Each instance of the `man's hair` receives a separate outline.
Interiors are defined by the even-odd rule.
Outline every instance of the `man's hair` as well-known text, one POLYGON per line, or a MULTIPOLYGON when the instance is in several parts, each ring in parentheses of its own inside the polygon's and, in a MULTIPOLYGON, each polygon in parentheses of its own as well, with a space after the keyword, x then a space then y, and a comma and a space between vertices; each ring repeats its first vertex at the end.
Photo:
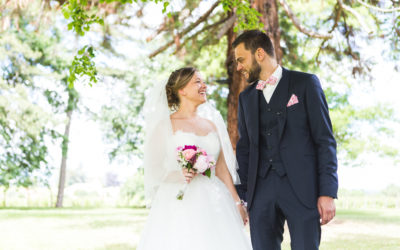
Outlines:
POLYGON ((275 53, 274 52, 274 48, 270 39, 264 32, 257 30, 247 30, 237 37, 233 43, 233 48, 236 48, 239 44, 244 43, 245 49, 250 50, 253 55, 257 49, 260 48, 264 49, 264 50, 270 57, 274 57, 275 53))

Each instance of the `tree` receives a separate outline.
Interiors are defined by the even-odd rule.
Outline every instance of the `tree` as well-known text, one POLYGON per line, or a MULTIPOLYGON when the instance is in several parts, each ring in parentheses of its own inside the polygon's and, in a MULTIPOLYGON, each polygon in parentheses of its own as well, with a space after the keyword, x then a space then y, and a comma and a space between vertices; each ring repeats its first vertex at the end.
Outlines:
MULTIPOLYGON (((195 64, 203 48, 218 44, 227 51, 226 60, 226 65, 227 78, 221 79, 217 82, 227 83, 229 91, 227 103, 228 108, 227 112, 228 129, 234 146, 238 138, 237 129, 237 103, 239 94, 247 84, 236 71, 236 64, 233 59, 233 50, 231 45, 236 36, 238 30, 245 28, 253 28, 259 25, 253 20, 258 17, 265 31, 271 38, 274 44, 278 62, 295 70, 310 71, 316 73, 328 82, 325 86, 328 100, 330 104, 336 136, 340 148, 351 160, 355 159, 360 152, 372 149, 367 147, 357 147, 355 142, 363 144, 371 139, 361 140, 359 134, 352 128, 354 123, 361 121, 374 124, 380 132, 385 130, 382 125, 373 122, 391 118, 392 112, 390 108, 379 105, 375 107, 362 108, 352 107, 347 98, 351 90, 351 83, 350 76, 366 82, 370 82, 368 71, 373 63, 363 56, 361 49, 358 45, 359 41, 364 40, 368 42, 379 41, 384 45, 392 49, 393 53, 384 55, 389 59, 394 59, 398 57, 399 51, 397 47, 400 15, 399 2, 387 3, 385 9, 382 3, 375 3, 376 7, 361 1, 346 2, 340 1, 318 2, 320 1, 294 2, 264 0, 254 1, 249 5, 242 1, 218 1, 213 4, 209 4, 209 8, 196 16, 191 16, 199 6, 197 1, 186 1, 180 9, 170 10, 157 30, 147 40, 167 41, 161 46, 148 56, 152 58, 165 51, 172 53, 183 59, 185 64, 195 64), (329 82, 342 83, 347 90, 344 94, 330 86, 329 82), (393 25, 389 26, 384 25, 389 19, 393 25), (344 69, 342 65, 351 65, 350 69, 344 69), (341 77, 335 77, 337 72, 342 73, 341 77), (248 10, 258 10, 261 15, 248 10), (219 9, 218 6, 223 6, 223 10, 219 9), (228 39, 221 39, 224 35, 228 39), (296 15, 292 9, 296 10, 296 15)), ((396 154, 397 150, 391 149, 384 149, 385 154, 391 156, 396 154)), ((145 4, 137 11, 138 17, 145 11, 145 4)))
MULTIPOLYGON (((351 69, 344 71, 343 80, 349 75, 363 79, 367 79, 367 73, 372 62, 362 55, 359 41, 364 40, 368 42, 378 40, 391 49, 392 54, 383 53, 384 56, 392 60, 398 58, 399 54, 398 44, 399 36, 400 9, 398 1, 389 1, 381 2, 373 1, 367 2, 360 0, 345 1, 341 0, 317 1, 254 0, 249 2, 237 0, 224 0, 206 4, 202 1, 183 1, 181 7, 174 7, 169 1, 159 0, 152 1, 138 1, 136 16, 140 18, 149 2, 155 2, 163 5, 164 20, 154 34, 148 37, 148 41, 154 40, 165 41, 164 45, 157 48, 150 55, 151 59, 165 51, 171 52, 181 58, 185 57, 184 61, 191 61, 203 47, 225 42, 226 56, 226 67, 227 77, 217 82, 227 82, 229 91, 227 104, 228 108, 227 116, 228 126, 233 146, 238 139, 237 130, 236 114, 238 95, 247 84, 236 71, 231 44, 239 30, 254 28, 263 28, 273 41, 279 62, 290 68, 322 74, 329 78, 343 61, 352 65, 351 69), (319 69, 329 69, 328 75, 319 69), (207 7, 207 11, 199 11, 207 7)), ((102 21, 109 14, 118 14, 117 22, 121 23, 129 18, 122 9, 129 8, 130 1, 120 1, 92 2, 72 0, 62 3, 64 15, 70 22, 67 26, 81 36, 90 29, 91 24, 96 23, 104 24, 105 38, 110 30, 106 22, 102 21), (92 14, 101 9, 101 14, 92 14)), ((79 67, 75 67, 71 74, 85 74, 91 77, 96 75, 94 71, 96 67, 91 63, 91 56, 77 60, 79 67)), ((349 106, 337 105, 338 113, 349 106)), ((333 90, 329 92, 334 96, 340 93, 333 90)), ((339 145, 345 145, 342 140, 338 139, 339 145)), ((353 109, 353 112, 359 113, 364 111, 353 109)), ((110 39, 104 39, 106 45, 110 39)), ((351 134, 346 135, 351 138, 351 134)))
MULTIPOLYGON (((37 26, 35 32, 31 32, 32 27, 31 23, 35 23, 35 12, 38 11, 38 6, 32 5, 23 10, 19 10, 17 19, 11 24, 7 30, 3 31, 2 44, 2 48, 5 52, 3 60, 5 66, 2 69, 4 77, 9 86, 24 88, 32 93, 39 98, 39 102, 47 101, 55 117, 66 120, 63 134, 57 132, 54 128, 57 124, 53 124, 46 132, 54 138, 62 138, 61 148, 62 150, 59 187, 56 206, 61 207, 64 193, 66 166, 69 138, 69 133, 73 111, 77 110, 77 105, 79 97, 78 93, 74 87, 69 85, 69 79, 72 74, 68 74, 69 66, 79 58, 87 61, 89 57, 94 56, 93 53, 89 47, 84 47, 73 60, 70 52, 62 46, 61 42, 62 36, 60 30, 49 22, 45 25, 37 26), (46 85, 46 80, 51 80, 56 85, 46 85)), ((27 154, 22 154, 22 158, 29 164, 35 164, 35 159, 28 158, 27 154)), ((34 143, 40 145, 47 146, 43 138, 39 141, 35 140, 34 143)), ((51 20, 55 20, 55 16, 47 15, 47 19, 51 20)), ((44 158, 47 153, 47 148, 41 151, 44 158)), ((22 170, 21 166, 17 165, 16 170, 18 172, 22 170)), ((4 15, 2 21, 7 20, 8 15, 4 15)))
POLYGON ((65 183, 66 178, 67 158, 68 149, 69 141, 70 128, 71 124, 73 111, 77 109, 77 105, 79 98, 78 93, 73 86, 67 85, 67 80, 66 82, 65 78, 63 82, 66 87, 65 89, 68 94, 68 99, 66 107, 64 111, 67 117, 67 121, 64 132, 63 136, 62 147, 62 156, 60 170, 58 190, 56 205, 56 207, 63 207, 63 202, 65 183))
POLYGON ((120 191, 122 198, 123 198, 126 205, 129 206, 132 204, 135 206, 142 207, 146 206, 145 205, 144 192, 144 174, 143 169, 139 169, 134 175, 126 180, 122 186, 120 191))
MULTIPOLYGON (((398 58, 399 27, 400 13, 399 3, 393 2, 387 3, 388 7, 384 8, 378 3, 373 5, 360 1, 344 2, 340 0, 320 4, 326 6, 316 6, 319 1, 293 2, 294 9, 298 10, 297 17, 286 0, 255 0, 250 3, 251 7, 261 13, 259 20, 263 25, 263 30, 269 35, 273 42, 278 62, 295 69, 318 72, 318 65, 338 64, 342 60, 350 59, 354 61, 351 73, 355 75, 367 72, 370 62, 364 60, 356 43, 356 39, 390 39, 390 45, 393 50, 392 58, 398 58), (384 21, 391 20, 393 25, 385 28, 384 21), (302 48, 302 44, 311 44, 312 49, 302 48), (307 59, 307 52, 315 55, 307 59), (337 43, 333 38, 340 40, 337 43), (313 30, 324 31, 320 33, 313 30)), ((175 46, 175 54, 185 49, 183 45, 192 46, 200 47, 212 43, 213 39, 201 39, 201 37, 216 37, 217 39, 226 34, 228 38, 226 67, 228 75, 229 94, 228 99, 228 129, 234 146, 238 138, 237 129, 237 107, 238 95, 247 85, 235 69, 236 65, 233 59, 233 51, 231 45, 236 36, 236 30, 243 27, 242 21, 254 20, 258 13, 250 12, 245 2, 239 1, 218 1, 194 22, 185 24, 185 13, 192 12, 193 6, 188 4, 179 11, 173 12, 172 17, 166 18, 155 34, 164 33, 167 37, 171 34, 176 34, 170 41, 150 55, 150 58, 165 50, 170 46, 175 46), (216 11, 218 3, 224 7, 225 14, 216 11), (197 26, 201 26, 196 33, 192 30, 197 26), (187 35, 190 31, 194 35, 187 35)), ((251 28, 258 27, 256 23, 252 21, 244 28, 251 28)))
POLYGON ((29 23, 25 21, 19 27, 19 32, 14 28, 2 32, 0 38, 1 72, 3 77, 0 83, 0 108, 1 112, 0 119, 0 144, 2 149, 0 153, 0 184, 5 187, 5 192, 10 185, 14 185, 27 188, 35 184, 41 183, 48 186, 47 178, 51 173, 51 167, 48 163, 48 149, 49 143, 54 143, 59 137, 59 133, 53 128, 58 125, 58 120, 39 102, 34 101, 34 96, 41 92, 40 86, 33 85, 34 78, 38 78, 45 73, 37 68, 39 64, 45 66, 45 58, 41 55, 44 51, 51 53, 48 49, 48 39, 32 33, 27 27, 29 23))
MULTIPOLYGON (((351 69, 343 69, 341 79, 335 78, 336 82, 344 82, 350 92, 348 77, 352 77, 369 82, 368 71, 373 63, 368 58, 363 56, 359 43, 363 40, 369 42, 379 41, 393 52, 389 54, 382 51, 383 55, 390 60, 394 60, 399 57, 400 9, 400 3, 393 1, 367 3, 361 0, 353 1, 296 1, 288 2, 284 0, 257 0, 249 2, 248 1, 218 1, 208 4, 208 9, 199 14, 194 14, 200 5, 201 1, 185 1, 180 9, 175 9, 165 1, 154 1, 164 3, 163 12, 167 12, 161 25, 147 40, 165 41, 163 46, 156 49, 148 57, 153 58, 166 50, 184 59, 185 64, 193 62, 203 48, 224 42, 227 53, 225 65, 227 76, 218 82, 228 83, 227 117, 229 134, 234 147, 238 138, 237 129, 237 103, 239 93, 248 85, 237 72, 231 45, 239 30, 254 28, 262 28, 271 38, 275 47, 275 51, 279 63, 296 70, 311 71, 320 75, 327 80, 331 79, 342 65, 351 65, 351 69), (226 40, 221 38, 227 36, 226 40)), ((357 120, 368 122, 388 118, 392 115, 390 108, 385 108, 374 115, 365 116, 365 114, 379 109, 376 107, 361 109, 352 107, 343 94, 330 87, 327 92, 329 101, 334 102, 331 109, 334 119, 335 134, 340 148, 350 159, 354 159, 361 150, 353 150, 354 141, 360 141, 357 133, 353 133, 351 126, 357 120), (344 113, 350 115, 345 122, 336 115, 344 113)), ((136 13, 138 17, 142 16, 147 4, 141 4, 136 13)), ((394 155, 397 150, 389 149, 386 155, 394 155)), ((379 130, 383 131, 382 126, 378 124, 379 130)))
POLYGON ((47 139, 56 138, 56 134, 48 124, 53 120, 50 114, 43 110, 39 105, 31 103, 31 101, 26 90, 22 86, 10 87, 2 80, 0 83, 0 146, 0 184, 4 189, 4 195, 3 206, 6 206, 6 194, 9 187, 13 185, 26 188, 38 182, 48 185, 46 177, 50 175, 51 168, 47 165, 47 160, 48 148, 44 141, 47 139))

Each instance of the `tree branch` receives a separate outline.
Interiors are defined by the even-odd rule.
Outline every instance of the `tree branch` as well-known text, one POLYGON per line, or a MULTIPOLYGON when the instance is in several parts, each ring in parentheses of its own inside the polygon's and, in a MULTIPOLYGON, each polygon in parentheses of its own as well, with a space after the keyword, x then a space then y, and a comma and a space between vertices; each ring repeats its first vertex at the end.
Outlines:
MULTIPOLYGON (((345 34, 346 42, 348 46, 348 50, 347 54, 351 56, 354 60, 360 60, 359 56, 353 52, 353 51, 350 40, 350 33, 346 20, 345 16, 344 18, 344 22, 345 34)), ((346 50, 344 50, 345 55, 346 54, 346 50)))
POLYGON ((387 9, 374 6, 364 2, 364 1, 361 0, 357 0, 357 2, 366 7, 377 11, 386 13, 400 11, 400 7, 396 8, 387 9))
MULTIPOLYGON (((219 5, 220 1, 218 1, 214 3, 209 10, 205 13, 195 22, 191 24, 185 29, 181 32, 175 35, 177 36, 174 37, 180 37, 180 38, 187 34, 187 33, 191 31, 201 23, 205 21, 216 7, 219 5)), ((165 50, 173 44, 174 44, 175 40, 172 40, 149 55, 149 58, 152 58, 165 50)))
POLYGON ((365 23, 361 15, 352 8, 351 7, 344 4, 342 0, 338 0, 338 2, 341 8, 347 11, 353 15, 358 21, 363 29, 365 30, 370 34, 374 33, 373 32, 372 30, 368 28, 368 27, 365 23))
POLYGON ((39 29, 39 28, 43 14, 46 2, 47 1, 42 1, 42 3, 40 7, 39 14, 34 25, 36 33, 39 29))
POLYGON ((232 15, 228 18, 223 21, 226 21, 224 25, 220 30, 217 35, 217 39, 221 39, 228 31, 234 24, 237 18, 237 16, 235 12, 233 15, 232 15))
POLYGON ((302 25, 298 19, 294 14, 290 7, 285 0, 279 0, 280 3, 284 9, 287 14, 290 18, 297 29, 301 32, 305 34, 310 37, 324 39, 330 39, 333 37, 332 34, 320 34, 314 31, 310 30, 302 25))
MULTIPOLYGON (((336 11, 335 21, 331 29, 328 33, 330 34, 337 28, 342 11, 342 9, 339 5, 338 2, 335 6, 335 13, 336 11)), ((320 63, 319 58, 319 56, 321 52, 323 47, 327 41, 329 39, 324 39, 319 47, 319 49, 316 56, 316 61, 318 65, 320 63)))
MULTIPOLYGON (((228 23, 229 21, 232 17, 227 17, 213 24, 209 25, 208 25, 204 27, 188 38, 184 40, 184 41, 179 47, 178 46, 174 52, 175 55, 188 41, 189 41, 193 39, 199 35, 200 34, 207 30, 214 28, 223 23, 228 23)), ((219 38, 217 34, 217 39, 220 39, 220 36, 219 38)), ((226 27, 224 27, 220 30, 222 30, 226 27)), ((221 38, 223 35, 222 33, 222 35, 221 38)))
MULTIPOLYGON (((145 39, 148 42, 152 40, 157 36, 164 31, 168 30, 170 27, 169 23, 172 18, 165 16, 164 19, 163 23, 160 26, 155 33, 155 34, 151 35, 145 39)), ((185 5, 179 13, 180 16, 183 13, 185 13, 185 10, 188 10, 187 14, 181 18, 179 17, 178 17, 182 23, 185 19, 191 15, 192 11, 188 6, 188 4, 187 0, 185 5)))
POLYGON ((147 40, 145 41, 150 42, 152 40, 158 35, 167 29, 168 25, 167 26, 168 20, 168 18, 166 17, 164 17, 164 21, 153 35, 151 35, 145 39, 147 40))

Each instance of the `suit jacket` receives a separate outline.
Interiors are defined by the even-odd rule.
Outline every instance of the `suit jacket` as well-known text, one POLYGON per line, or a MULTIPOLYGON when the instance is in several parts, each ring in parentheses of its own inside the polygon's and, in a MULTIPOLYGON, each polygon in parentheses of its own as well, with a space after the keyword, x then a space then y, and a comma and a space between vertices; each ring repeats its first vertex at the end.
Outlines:
MULTIPOLYGON (((334 138, 326 99, 317 76, 310 74, 283 69, 282 77, 279 83, 284 90, 279 100, 281 109, 278 124, 279 129, 280 153, 289 181, 295 193, 299 199, 306 207, 313 208, 317 207, 317 200, 319 196, 329 196, 337 199, 338 182, 337 171, 336 142, 334 138), (287 108, 287 103, 294 93, 300 102, 287 108)), ((250 210, 256 185, 259 162, 259 108, 258 103, 259 94, 255 83, 246 88, 239 96, 238 119, 239 140, 236 149, 236 154, 239 166, 240 185, 236 186, 239 196, 248 203, 248 207, 250 210)))

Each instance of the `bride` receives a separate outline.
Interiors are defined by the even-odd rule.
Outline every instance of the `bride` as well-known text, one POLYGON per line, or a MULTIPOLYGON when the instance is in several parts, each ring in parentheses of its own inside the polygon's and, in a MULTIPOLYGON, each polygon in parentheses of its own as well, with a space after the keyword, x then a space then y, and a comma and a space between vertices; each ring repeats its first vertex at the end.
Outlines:
POLYGON ((142 250, 251 250, 250 241, 245 233, 244 226, 247 222, 247 215, 246 210, 235 189, 234 184, 240 183, 236 171, 237 165, 223 119, 219 113, 207 102, 206 95, 207 87, 196 68, 186 67, 175 71, 171 74, 167 84, 157 84, 147 98, 144 106, 146 135, 144 150, 145 190, 147 204, 151 209, 137 249, 142 250), (178 164, 176 148, 184 145, 194 145, 203 149, 216 160, 216 166, 209 177, 182 169, 178 164), (177 200, 177 194, 185 185, 183 200, 177 200))

